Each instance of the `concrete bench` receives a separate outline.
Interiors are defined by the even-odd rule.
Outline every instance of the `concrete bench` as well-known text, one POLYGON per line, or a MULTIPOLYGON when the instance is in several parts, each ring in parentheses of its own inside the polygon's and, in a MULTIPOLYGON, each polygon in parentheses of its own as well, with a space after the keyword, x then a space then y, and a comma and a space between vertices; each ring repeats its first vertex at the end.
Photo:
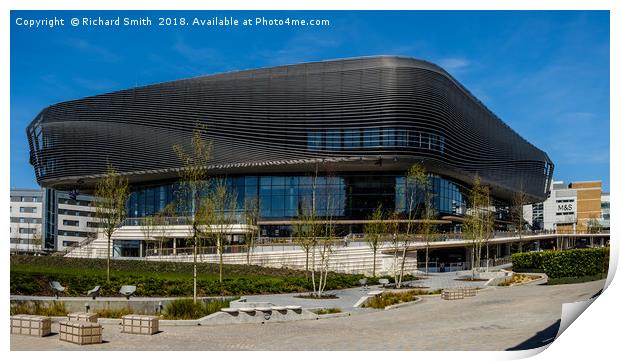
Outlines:
POLYGON ((269 312, 273 311, 271 307, 257 307, 256 310, 264 313, 269 312))
POLYGON ((287 304, 286 309, 289 310, 293 311, 298 312, 302 310, 302 307, 297 305, 288 305, 287 304))
POLYGON ((287 309, 287 307, 285 306, 272 306, 271 309, 277 311, 281 312, 285 312, 287 309))
POLYGON ((11 334, 17 334, 26 335, 42 337, 51 334, 51 318, 46 316, 30 315, 20 314, 11 316, 11 334))
POLYGON ((367 294, 370 296, 378 296, 380 295, 385 291, 381 290, 374 290, 376 291, 372 291, 367 294))
POLYGON ((69 321, 85 321, 95 323, 98 321, 98 317, 96 313, 76 312, 75 313, 71 313, 67 315, 69 321))
POLYGON ((230 314, 235 314, 239 312, 240 311, 236 308, 223 308, 219 311, 224 312, 230 314))
POLYGON ((80 345, 93 344, 102 343, 102 329, 101 324, 84 321, 60 321, 59 330, 60 340, 80 345))
POLYGON ((464 298, 464 294, 463 289, 445 289, 447 290, 442 290, 441 297, 442 299, 447 300, 453 300, 462 299, 464 298))
POLYGON ((246 313, 254 313, 256 311, 255 308, 247 307, 243 307, 245 308, 239 308, 239 311, 246 313))
POLYGON ((122 333, 140 334, 151 335, 159 332, 159 316, 141 315, 137 315, 133 314, 131 315, 127 315, 122 317, 122 333))

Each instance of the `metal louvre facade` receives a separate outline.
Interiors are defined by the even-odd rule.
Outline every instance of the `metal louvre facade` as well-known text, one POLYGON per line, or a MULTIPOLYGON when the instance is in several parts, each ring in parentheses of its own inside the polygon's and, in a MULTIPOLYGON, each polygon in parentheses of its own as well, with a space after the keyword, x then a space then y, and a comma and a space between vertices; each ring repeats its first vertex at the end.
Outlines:
POLYGON ((546 199, 554 166, 546 153, 529 143, 505 124, 444 70, 427 62, 411 58, 389 57, 370 57, 310 63, 220 74, 140 87, 57 104, 44 109, 27 128, 30 150, 30 161, 42 186, 62 189, 75 187, 90 188, 106 170, 108 163, 113 165, 134 184, 173 181, 181 164, 172 149, 174 143, 190 147, 191 134, 197 123, 207 124, 206 137, 213 142, 213 158, 209 166, 214 174, 299 174, 313 171, 316 163, 337 172, 403 172, 414 162, 422 162, 433 173, 468 184, 476 174, 490 187, 495 198, 508 200, 516 190, 523 189, 533 202, 546 199))

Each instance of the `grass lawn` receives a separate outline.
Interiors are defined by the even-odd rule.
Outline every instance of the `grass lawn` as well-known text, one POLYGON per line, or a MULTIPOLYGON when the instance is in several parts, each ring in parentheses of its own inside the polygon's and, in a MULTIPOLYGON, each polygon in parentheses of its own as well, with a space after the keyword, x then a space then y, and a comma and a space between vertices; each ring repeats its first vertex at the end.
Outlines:
MULTIPOLYGON (((53 279, 67 287, 66 296, 85 296, 88 290, 97 285, 101 286, 101 296, 116 296, 121 285, 130 284, 137 286, 136 296, 165 296, 170 297, 189 296, 193 295, 192 263, 180 262, 157 262, 138 260, 112 260, 110 282, 106 282, 106 259, 85 259, 47 256, 11 256, 11 294, 32 295, 53 295, 47 284, 53 279)), ((199 263, 197 280, 198 296, 263 294, 303 292, 312 291, 312 284, 303 270, 279 269, 242 265, 224 265, 224 281, 219 283, 219 269, 217 264, 199 263)), ((358 286, 360 275, 334 274, 328 276, 327 289, 338 289, 358 286)))

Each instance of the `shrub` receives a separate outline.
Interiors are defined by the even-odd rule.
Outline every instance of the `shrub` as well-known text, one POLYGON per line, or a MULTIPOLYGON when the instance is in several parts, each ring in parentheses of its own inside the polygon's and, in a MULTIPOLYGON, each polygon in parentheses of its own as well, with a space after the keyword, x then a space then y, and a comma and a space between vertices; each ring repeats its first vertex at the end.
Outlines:
POLYGON ((340 313, 343 311, 339 308, 326 308, 328 309, 323 308, 321 309, 313 310, 312 312, 318 315, 329 314, 340 313))
POLYGON ((162 317, 165 319, 198 319, 210 314, 220 311, 222 308, 229 307, 230 301, 218 300, 212 300, 206 303, 202 301, 194 302, 192 298, 175 299, 165 305, 162 317))
POLYGON ((418 298, 419 295, 424 294, 431 294, 425 290, 410 290, 403 292, 385 292, 378 296, 370 298, 365 304, 364 307, 376 308, 383 309, 388 306, 396 304, 409 302, 413 301, 418 298))
POLYGON ((503 281, 498 284, 498 286, 509 286, 513 284, 520 284, 528 282, 540 278, 540 276, 533 275, 517 274, 513 274, 511 278, 503 281))
POLYGON ((107 309, 97 310, 96 313, 99 318, 122 318, 122 316, 129 315, 134 313, 131 308, 125 307, 126 308, 116 309, 107 309))
POLYGON ((66 316, 68 312, 67 311, 63 302, 54 301, 53 300, 51 304, 47 305, 40 301, 13 301, 10 307, 10 315, 23 314, 37 315, 48 316, 66 316))
POLYGON ((513 267, 514 271, 522 271, 528 269, 541 269, 549 278, 572 277, 579 277, 593 275, 607 272, 609 265, 609 247, 604 248, 582 249, 537 252, 519 253, 512 255, 513 267))
POLYGON ((578 283, 589 282, 597 280, 605 279, 607 275, 602 273, 600 274, 592 275, 580 277, 565 277, 549 279, 547 285, 570 284, 574 283, 578 283))

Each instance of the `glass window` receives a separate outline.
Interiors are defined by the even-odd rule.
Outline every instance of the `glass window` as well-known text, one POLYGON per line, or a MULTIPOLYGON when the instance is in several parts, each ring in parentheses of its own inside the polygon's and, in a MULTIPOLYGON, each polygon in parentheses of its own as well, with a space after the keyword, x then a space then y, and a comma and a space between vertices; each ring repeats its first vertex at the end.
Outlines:
POLYGON ((424 132, 422 132, 421 135, 421 148, 424 149, 430 149, 430 141, 428 133, 424 132))
POLYGON ((369 148, 378 147, 381 145, 380 142, 380 135, 381 130, 378 128, 369 128, 371 129, 366 129, 364 130, 363 139, 364 140, 363 147, 365 148, 369 148))
POLYGON ((269 191, 271 190, 271 177, 269 176, 261 176, 260 179, 260 192, 269 191))
POLYGON ((421 133, 418 131, 413 131, 409 133, 410 137, 410 141, 409 142, 411 147, 420 148, 421 146, 421 133))
POLYGON ((409 135, 409 131, 406 129, 397 129, 396 138, 396 146, 401 147, 406 147, 407 145, 409 135))
POLYGON ((343 138, 344 149, 355 149, 360 147, 360 130, 358 129, 346 129, 343 131, 344 140, 343 138))
POLYGON ((394 147, 396 143, 396 129, 394 128, 386 128, 384 129, 383 130, 383 140, 382 145, 385 147, 394 147))
POLYGON ((321 150, 323 146, 323 138, 321 129, 316 131, 310 131, 308 134, 308 149, 311 150, 321 150))
POLYGON ((340 129, 328 129, 326 135, 326 149, 331 150, 340 150, 341 148, 341 138, 340 129))

